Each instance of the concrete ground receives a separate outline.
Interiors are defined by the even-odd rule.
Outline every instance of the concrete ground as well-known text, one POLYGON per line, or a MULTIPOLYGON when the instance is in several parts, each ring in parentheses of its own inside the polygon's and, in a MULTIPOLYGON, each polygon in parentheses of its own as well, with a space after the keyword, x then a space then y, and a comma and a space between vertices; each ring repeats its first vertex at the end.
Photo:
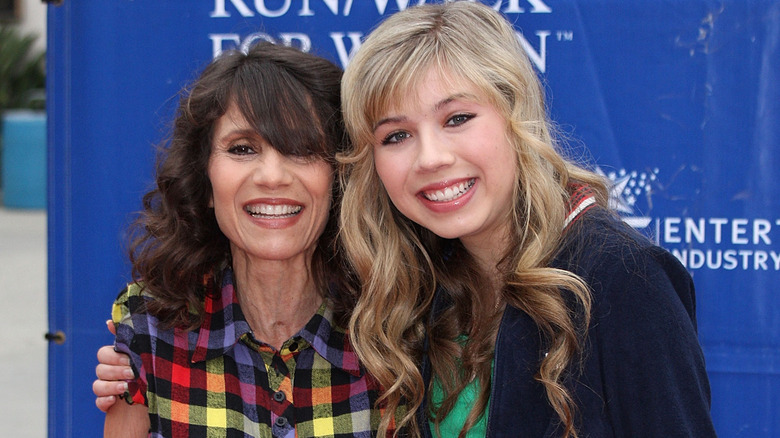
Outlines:
POLYGON ((48 327, 47 318, 47 227, 45 210, 12 209, 0 206, 0 304, 0 363, 2 367, 0 374, 0 435, 5 437, 28 438, 45 438, 47 431, 47 342, 43 339, 48 327))

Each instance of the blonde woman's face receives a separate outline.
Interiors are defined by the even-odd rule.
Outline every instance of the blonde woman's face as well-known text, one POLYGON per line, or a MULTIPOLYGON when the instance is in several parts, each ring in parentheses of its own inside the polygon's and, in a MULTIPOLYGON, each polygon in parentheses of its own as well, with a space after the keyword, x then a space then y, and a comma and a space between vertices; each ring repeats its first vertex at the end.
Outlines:
POLYGON ((465 81, 449 80, 447 75, 431 69, 416 89, 408 91, 395 106, 380 118, 374 131, 373 151, 377 173, 393 203, 403 215, 443 238, 459 238, 468 249, 491 248, 497 252, 501 252, 511 216, 513 189, 516 183, 516 155, 506 136, 506 122, 476 87, 465 81))

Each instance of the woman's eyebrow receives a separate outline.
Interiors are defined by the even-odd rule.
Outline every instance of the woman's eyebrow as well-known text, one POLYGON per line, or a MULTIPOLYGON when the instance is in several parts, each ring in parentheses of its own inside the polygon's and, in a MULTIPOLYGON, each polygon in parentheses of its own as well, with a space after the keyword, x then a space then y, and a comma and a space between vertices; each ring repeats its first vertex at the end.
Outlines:
POLYGON ((377 122, 374 124, 373 129, 374 132, 380 127, 385 124, 394 123, 401 123, 409 119, 405 116, 391 116, 393 117, 388 117, 381 119, 377 122))
MULTIPOLYGON (((472 101, 476 100, 476 96, 471 93, 461 92, 463 93, 457 93, 444 98, 435 104, 433 108, 435 112, 440 110, 447 105, 458 100, 463 100, 472 101)), ((399 123, 407 120, 406 116, 401 115, 399 116, 392 116, 381 119, 374 124, 373 131, 375 131, 382 125, 390 123, 399 123)))

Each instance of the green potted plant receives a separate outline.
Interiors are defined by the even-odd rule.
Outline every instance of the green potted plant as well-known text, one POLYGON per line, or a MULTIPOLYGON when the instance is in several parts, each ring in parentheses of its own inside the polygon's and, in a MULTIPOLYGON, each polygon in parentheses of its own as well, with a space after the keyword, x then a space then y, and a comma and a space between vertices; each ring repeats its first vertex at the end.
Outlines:
POLYGON ((0 112, 9 109, 32 109, 43 110, 45 105, 43 94, 45 87, 45 52, 36 50, 34 46, 37 36, 32 34, 22 35, 14 26, 0 24, 0 112))
POLYGON ((0 127, 0 188, 3 192, 3 204, 10 207, 33 208, 45 208, 46 165, 45 90, 45 52, 38 50, 33 46, 38 36, 31 34, 23 34, 13 26, 0 24, 0 113, 2 120, 0 127))

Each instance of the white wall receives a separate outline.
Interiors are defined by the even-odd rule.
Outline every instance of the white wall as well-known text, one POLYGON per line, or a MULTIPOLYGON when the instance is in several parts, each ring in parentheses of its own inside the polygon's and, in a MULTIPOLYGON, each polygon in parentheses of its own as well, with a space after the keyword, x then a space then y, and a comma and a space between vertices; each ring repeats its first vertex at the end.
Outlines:
POLYGON ((33 33, 39 36, 35 45, 39 50, 45 50, 46 46, 46 20, 47 4, 40 0, 19 0, 20 13, 19 21, 17 25, 20 30, 24 33, 33 33))

